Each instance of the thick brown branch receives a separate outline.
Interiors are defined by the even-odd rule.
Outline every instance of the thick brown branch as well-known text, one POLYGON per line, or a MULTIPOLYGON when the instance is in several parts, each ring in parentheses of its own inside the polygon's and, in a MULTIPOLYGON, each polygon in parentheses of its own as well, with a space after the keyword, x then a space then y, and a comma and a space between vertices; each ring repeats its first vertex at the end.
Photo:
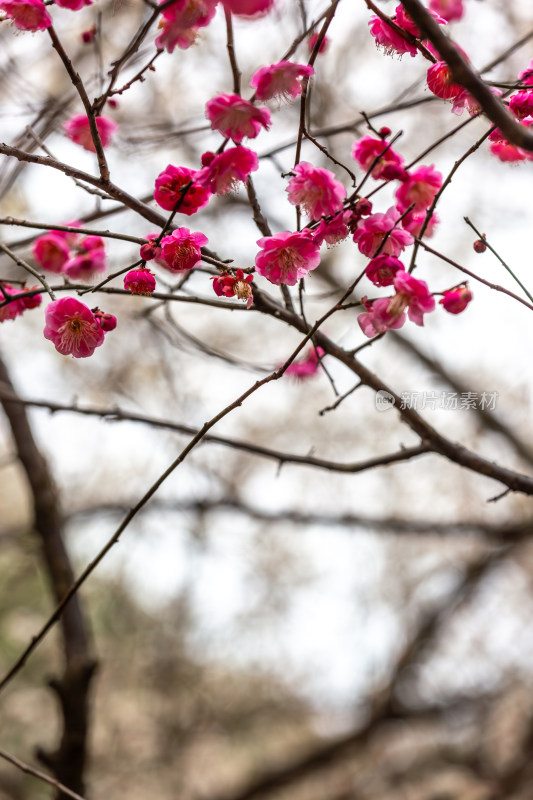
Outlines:
POLYGON ((421 32, 424 38, 428 38, 437 50, 441 57, 449 66, 454 80, 468 90, 478 102, 486 115, 502 132, 507 139, 514 144, 528 151, 533 151, 533 134, 515 120, 498 97, 493 94, 490 88, 481 78, 458 48, 444 32, 435 20, 431 16, 419 0, 401 0, 402 4, 421 32))
MULTIPOLYGON (((89 717, 88 691, 95 664, 91 656, 86 625, 79 596, 75 598, 61 613, 61 625, 65 655, 65 669, 61 679, 53 682, 52 686, 58 695, 63 714, 63 730, 60 745, 54 753, 41 754, 41 759, 52 771, 59 781, 80 795, 84 789, 84 775, 89 717)), ((23 405, 4 398, 1 402, 10 425, 18 457, 26 475, 30 487, 33 506, 34 526, 42 547, 43 557, 55 602, 60 601, 72 583, 74 575, 63 539, 63 520, 55 487, 47 464, 36 443, 23 405)), ((5 362, 0 358, 0 381, 15 394, 5 362)), ((59 789, 58 800, 65 800, 66 795, 59 789)))

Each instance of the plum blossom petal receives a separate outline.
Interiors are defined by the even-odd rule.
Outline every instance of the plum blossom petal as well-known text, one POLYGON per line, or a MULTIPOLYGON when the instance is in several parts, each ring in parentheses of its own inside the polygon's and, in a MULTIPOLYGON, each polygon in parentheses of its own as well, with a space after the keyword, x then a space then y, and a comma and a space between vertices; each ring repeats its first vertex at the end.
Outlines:
POLYGON ((203 153, 202 158, 203 168, 194 174, 195 182, 203 186, 213 193, 221 195, 237 189, 239 182, 245 182, 250 173, 257 170, 259 164, 257 154, 248 148, 239 145, 233 148, 229 148, 217 155, 213 153, 203 153))
MULTIPOLYGON (((74 116, 63 124, 63 128, 67 137, 85 149, 91 152, 97 152, 91 134, 89 120, 86 115, 80 114, 74 116)), ((118 129, 118 125, 112 120, 106 117, 100 116, 95 119, 103 148, 109 145, 114 134, 118 129)))
POLYGON ((45 322, 44 335, 46 339, 52 341, 57 351, 64 355, 71 355, 77 358, 84 358, 92 355, 97 347, 104 342, 104 333, 97 319, 91 310, 84 304, 72 297, 66 297, 49 303, 45 311, 45 322))
POLYGON ((252 103, 234 94, 221 94, 206 102, 206 116, 211 123, 211 127, 226 137, 233 139, 239 145, 244 138, 253 138, 257 137, 262 127, 268 130, 271 120, 270 111, 266 108, 257 107, 252 103))
POLYGON ((157 177, 155 183, 154 199, 164 210, 173 211, 179 202, 177 210, 185 215, 189 216, 194 214, 208 203, 211 194, 208 189, 196 182, 196 172, 185 167, 176 167, 170 164, 157 177))
POLYGON ((259 239, 257 243, 261 249, 257 255, 255 261, 257 272, 267 278, 271 283, 279 285, 281 284, 294 285, 310 271, 316 268, 320 262, 320 252, 319 247, 308 233, 291 232, 285 231, 272 236, 259 239))
POLYGON ((372 259, 378 254, 384 254, 398 257, 405 247, 413 243, 413 236, 398 224, 400 213, 396 208, 392 207, 385 213, 379 213, 373 214, 359 222, 352 239, 358 244, 360 252, 372 259))
POLYGON ((454 314, 458 314, 464 311, 473 298, 472 292, 470 290, 467 286, 461 286, 459 288, 445 292, 442 299, 439 302, 447 312, 454 314))
POLYGON ((314 73, 313 66, 294 63, 289 61, 281 61, 269 66, 262 67, 255 72, 250 81, 250 85, 256 89, 255 95, 260 102, 264 102, 274 98, 278 98, 288 101, 300 95, 302 90, 301 82, 304 77, 311 77, 314 73))
POLYGON ((395 195, 397 199, 397 206, 400 211, 404 211, 414 204, 413 213, 418 214, 425 211, 432 203, 435 196, 441 187, 443 181, 442 174, 432 166, 422 166, 412 172, 409 173, 407 178, 397 189, 395 195))
POLYGON ((190 270, 200 262, 202 256, 200 248, 208 243, 208 239, 204 234, 191 232, 188 228, 183 227, 177 229, 169 236, 163 238, 161 242, 162 255, 166 268, 172 272, 177 273, 190 270))
POLYGON ((52 20, 42 0, 0 0, 0 10, 5 12, 8 18, 12 19, 15 26, 21 30, 25 30, 34 32, 38 30, 43 30, 47 28, 52 24, 52 20))
POLYGON ((287 188, 289 202, 294 205, 300 205, 308 216, 314 219, 318 219, 322 216, 329 216, 333 215, 342 209, 344 200, 346 196, 346 190, 342 183, 336 179, 334 174, 327 169, 315 167, 307 162, 300 162, 292 170, 295 174, 289 181, 287 188))

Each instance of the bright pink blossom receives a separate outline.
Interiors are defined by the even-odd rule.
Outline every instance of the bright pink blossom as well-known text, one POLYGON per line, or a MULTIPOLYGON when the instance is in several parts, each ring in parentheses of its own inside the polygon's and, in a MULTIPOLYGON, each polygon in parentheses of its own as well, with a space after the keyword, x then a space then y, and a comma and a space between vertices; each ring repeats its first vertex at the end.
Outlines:
POLYGON ((255 96, 261 103, 276 97, 288 101, 295 98, 301 94, 302 88, 301 82, 304 77, 311 77, 314 73, 314 68, 309 65, 298 64, 288 61, 281 61, 275 64, 258 69, 251 78, 250 85, 256 89, 255 96))
POLYGON ((157 48, 166 49, 170 54, 177 45, 181 49, 188 49, 196 40, 200 28, 208 25, 214 16, 218 0, 177 0, 162 11, 162 18, 159 25, 161 32, 155 42, 157 48))
POLYGON ((395 195, 397 199, 397 206, 400 211, 405 211, 410 205, 414 204, 412 211, 416 214, 425 211, 431 204, 435 196, 441 187, 443 181, 441 173, 435 170, 433 166, 422 166, 417 169, 409 173, 407 178, 397 189, 395 195))
POLYGON ((526 85, 533 85, 533 58, 529 63, 525 70, 522 70, 518 75, 518 80, 522 83, 526 85))
POLYGON ((461 286, 459 288, 445 292, 443 297, 439 302, 447 312, 454 314, 459 314, 466 308, 473 298, 472 293, 467 286, 461 286))
POLYGON ((208 239, 204 234, 191 232, 188 228, 178 228, 169 236, 163 238, 161 242, 162 252, 162 256, 165 262, 165 266, 172 272, 180 272, 192 269, 202 258, 201 247, 208 243, 208 239))
POLYGON ((385 53, 389 55, 398 54, 402 55, 408 52, 413 58, 418 51, 416 46, 407 39, 410 37, 404 37, 390 25, 377 16, 372 16, 369 22, 370 31, 375 40, 378 47, 382 47, 385 53))
POLYGON ((427 72, 427 85, 431 92, 438 97, 447 100, 455 97, 464 89, 461 85, 453 81, 451 70, 445 61, 438 61, 430 67, 427 72))
MULTIPOLYGON (((396 7, 395 14, 395 21, 398 26, 416 38, 421 38, 419 30, 414 22, 404 9, 401 4, 396 7)), ((432 9, 426 9, 439 24, 446 24, 446 20, 432 9)))
POLYGON ((156 280, 154 274, 147 268, 138 268, 129 271, 124 278, 124 288, 134 294, 149 296, 155 291, 156 285, 156 280))
POLYGON ((66 262, 63 268, 63 272, 72 280, 80 280, 86 282, 91 282, 95 279, 97 275, 105 271, 106 267, 105 252, 103 248, 93 249, 95 250, 83 251, 72 257, 66 262))
POLYGON ((0 10, 5 12, 8 18, 12 19, 16 27, 22 30, 34 31, 47 29, 53 22, 42 0, 0 0, 0 10))
POLYGON ((310 271, 316 268, 320 262, 320 254, 319 247, 308 233, 283 231, 273 236, 260 238, 257 243, 261 249, 256 256, 255 263, 257 272, 267 278, 271 283, 279 285, 281 284, 294 285, 310 271))
MULTIPOLYGON (((518 162, 526 160, 532 160, 533 154, 509 142, 503 135, 500 129, 494 129, 489 136, 490 146, 490 151, 499 158, 502 162, 518 162)), ((532 123, 520 121, 524 126, 529 128, 532 123)))
POLYGON ((253 292, 252 287, 253 275, 249 274, 246 277, 242 269, 237 269, 234 277, 231 273, 225 273, 212 278, 214 292, 219 296, 231 297, 235 296, 239 299, 247 301, 247 308, 250 308, 253 302, 253 292))
POLYGON ((430 0, 429 6, 430 10, 436 13, 449 22, 461 19, 464 13, 463 0, 430 0))
POLYGON ((103 239, 98 236, 90 235, 83 238, 76 237, 70 256, 63 266, 62 272, 66 274, 70 279, 90 282, 100 273, 105 271, 106 267, 106 259, 103 239))
POLYGON ((117 319, 114 315, 102 311, 97 307, 90 309, 94 315, 104 334, 111 331, 115 329, 117 325, 117 319))
POLYGON ((203 169, 195 173, 195 181, 208 189, 211 193, 221 195, 237 189, 239 182, 245 182, 250 173, 258 169, 258 158, 255 152, 245 147, 240 145, 227 149, 217 155, 210 152, 202 154, 203 169))
POLYGON ((292 170, 295 174, 289 181, 286 189, 290 203, 294 205, 300 205, 308 216, 315 220, 322 216, 330 216, 341 210, 346 196, 346 190, 342 183, 336 179, 334 174, 327 169, 316 167, 307 162, 300 162, 292 170))
POLYGON ((509 107, 516 117, 520 119, 533 115, 533 91, 519 91, 510 98, 509 103, 509 107))
POLYGON ((378 254, 392 255, 396 257, 409 245, 413 243, 413 237, 398 224, 400 213, 396 208, 392 207, 385 213, 376 213, 361 221, 354 233, 353 239, 358 245, 360 252, 372 259, 378 254))
MULTIPOLYGON (((319 246, 325 241, 328 248, 332 247, 347 238, 349 231, 348 226, 344 218, 344 214, 339 213, 330 220, 322 219, 317 227, 313 229, 312 233, 313 239, 319 246)), ((352 213, 348 212, 349 216, 352 213)))
POLYGON ((381 179, 389 180, 397 178, 402 178, 405 174, 403 167, 403 158, 390 147, 389 144, 381 139, 377 139, 369 135, 365 135, 358 141, 353 144, 352 155, 362 169, 367 171, 374 164, 371 171, 372 178, 381 179))
POLYGON ((525 151, 513 144, 505 140, 501 141, 493 142, 489 145, 490 152, 503 162, 513 163, 528 160, 528 155, 525 151))
POLYGON ((189 216, 195 213, 209 202, 210 191, 195 181, 196 173, 185 167, 176 167, 169 164, 161 174, 156 178, 155 184, 154 199, 164 210, 172 211, 177 207, 178 212, 189 216))
MULTIPOLYGON (((402 227, 414 236, 420 236, 426 217, 426 213, 417 214, 410 212, 402 218, 402 227)), ((436 213, 433 213, 424 231, 424 237, 429 238, 433 235, 435 228, 439 222, 439 219, 436 213)))
POLYGON ((270 111, 266 108, 260 108, 255 106, 250 102, 234 94, 220 94, 206 103, 206 116, 211 123, 211 127, 226 137, 231 138, 238 144, 245 138, 256 138, 262 127, 268 130, 271 120, 270 111))
POLYGON ((36 239, 33 246, 33 256, 42 269, 52 272, 57 273, 61 272, 70 255, 70 250, 68 244, 63 236, 57 235, 59 232, 52 231, 36 239))
POLYGON ((275 0, 221 0, 225 8, 232 13, 242 16, 251 16, 253 17, 265 14, 273 8, 275 0))
POLYGON ((405 271, 405 267, 401 261, 395 257, 382 254, 371 260, 368 264, 365 271, 368 278, 375 286, 382 287, 392 285, 396 273, 400 271, 405 271))
POLYGON ((318 373, 320 365, 320 360, 325 354, 324 350, 319 347, 316 348, 312 347, 304 358, 298 361, 294 361, 289 365, 285 371, 285 375, 289 375, 298 380, 304 380, 318 373))
MULTIPOLYGON (((156 245, 151 241, 144 244, 140 247, 140 256, 142 260, 147 261, 153 260, 159 258, 161 254, 161 246, 156 245)), ((153 240, 157 239, 157 234, 147 237, 153 240)))
POLYGON ((55 4, 61 7, 69 9, 75 11, 79 10, 85 6, 92 4, 92 0, 55 0, 55 4))
POLYGON ((389 310, 393 298, 388 297, 386 298, 379 298, 371 303, 362 298, 367 310, 357 316, 357 320, 360 328, 369 339, 390 329, 397 329, 403 326, 405 319, 405 313, 403 309, 399 313, 395 310, 389 310))
POLYGON ((392 298, 388 311, 395 313, 399 308, 403 311, 406 307, 409 319, 419 326, 423 326, 423 315, 434 310, 435 306, 435 300, 429 291, 426 283, 413 277, 411 274, 404 271, 396 273, 393 282, 397 294, 392 298))
POLYGON ((42 298, 40 292, 30 296, 25 296, 27 292, 31 292, 40 287, 35 286, 25 289, 19 289, 6 282, 0 282, 0 322, 13 319, 22 314, 25 310, 37 307, 41 304, 42 298), (3 305, 12 296, 17 298, 3 305))
MULTIPOLYGON (((320 35, 318 32, 311 35, 307 40, 308 50, 312 53, 318 41, 320 35)), ((330 41, 326 35, 322 40, 318 49, 318 53, 320 54, 324 53, 329 45, 330 41)))
POLYGON ((104 342, 104 333, 97 319, 91 310, 77 299, 70 297, 66 297, 49 303, 45 311, 45 323, 44 334, 45 338, 53 342, 57 351, 64 355, 72 355, 77 358, 83 358, 92 355, 97 347, 104 342))
MULTIPOLYGON (((68 138, 85 149, 92 152, 97 152, 91 134, 89 120, 86 115, 80 114, 74 116, 63 124, 63 128, 68 138)), ((113 135, 118 129, 118 125, 112 120, 106 117, 100 116, 95 119, 103 148, 109 145, 113 135)))

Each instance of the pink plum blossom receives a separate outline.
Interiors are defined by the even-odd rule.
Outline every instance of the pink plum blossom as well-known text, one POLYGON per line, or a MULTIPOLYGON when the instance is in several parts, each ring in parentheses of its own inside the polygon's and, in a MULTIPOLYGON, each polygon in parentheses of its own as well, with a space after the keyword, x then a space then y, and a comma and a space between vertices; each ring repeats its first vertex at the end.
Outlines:
POLYGON ((400 271, 405 271, 405 267, 401 261, 395 257, 382 254, 371 260, 368 264, 365 271, 368 278, 375 286, 382 287, 392 285, 396 273, 400 271))
POLYGON ((529 63, 527 67, 518 74, 518 80, 522 83, 528 85, 533 85, 533 58, 529 63))
POLYGON ((5 12, 8 18, 11 18, 16 27, 21 30, 34 31, 47 29, 52 24, 52 20, 42 0, 0 0, 0 10, 5 12))
POLYGON ((362 298, 367 310, 357 316, 357 321, 362 331, 368 338, 372 338, 377 335, 383 333, 387 330, 401 328, 405 322, 405 313, 403 309, 397 312, 397 310, 389 311, 391 303, 393 298, 388 297, 386 298, 379 298, 371 303, 362 298))
POLYGON ((111 331, 115 329, 117 325, 117 319, 114 315, 102 311, 97 307, 90 309, 94 315, 104 334, 111 331))
MULTIPOLYGON (((402 218, 402 227, 414 236, 420 236, 426 217, 426 213, 416 214, 411 211, 402 218)), ((435 228, 439 222, 439 219, 436 213, 433 213, 424 231, 424 237, 429 238, 433 235, 435 228)))
POLYGON ((432 203, 435 196, 441 187, 443 181, 441 173, 434 169, 433 165, 431 166, 422 166, 412 172, 408 173, 408 177, 397 189, 395 195, 397 199, 397 206, 400 211, 405 211, 410 206, 414 204, 412 211, 416 214, 425 211, 432 203))
POLYGON ((157 177, 155 183, 154 200, 165 210, 172 211, 177 207, 178 211, 188 216, 192 215, 207 204, 210 197, 210 191, 195 181, 196 173, 185 167, 176 167, 170 164, 157 177))
MULTIPOLYGON (((502 161, 511 163, 533 159, 533 154, 509 142, 503 135, 499 129, 495 129, 490 133, 489 138, 490 143, 489 147, 490 151, 502 161)), ((532 123, 520 122, 527 127, 532 123)))
POLYGON ((86 282, 90 282, 94 280, 97 275, 105 271, 106 267, 105 251, 101 248, 96 250, 82 252, 70 258, 64 265, 63 271, 71 280, 80 280, 86 282))
POLYGON ((252 288, 253 274, 245 275, 242 269, 237 269, 234 277, 229 272, 212 278, 214 292, 219 296, 231 297, 235 296, 239 299, 247 301, 247 308, 250 308, 253 302, 253 292, 252 288))
POLYGON ((218 0, 178 0, 162 10, 162 18, 159 25, 161 32, 155 42, 157 48, 165 49, 171 54, 177 45, 180 49, 187 49, 195 43, 200 28, 208 25, 214 16, 218 0))
POLYGON ((71 355, 77 358, 90 357, 94 352, 104 341, 104 333, 96 317, 88 307, 77 299, 70 297, 66 297, 49 303, 45 311, 45 322, 44 335, 46 339, 52 341, 57 351, 64 355, 71 355))
POLYGON ((311 219, 317 219, 322 216, 330 216, 341 210, 346 196, 346 190, 342 183, 336 179, 334 174, 327 169, 316 167, 307 162, 300 162, 292 170, 295 174, 289 181, 286 189, 290 203, 294 205, 300 205, 311 219))
POLYGON ((222 0, 224 7, 229 11, 234 14, 253 17, 265 14, 273 8, 274 4, 274 0, 222 0))
POLYGON ((262 127, 268 130, 271 120, 270 111, 266 108, 260 108, 255 106, 250 102, 234 94, 220 94, 206 103, 206 116, 209 120, 213 129, 218 131, 224 136, 232 139, 239 145, 244 138, 253 138, 257 137, 262 127))
POLYGON ((373 164, 371 174, 373 178, 389 180, 403 177, 405 173, 403 166, 403 158, 390 147, 389 144, 381 139, 377 139, 369 135, 365 135, 358 141, 354 143, 352 151, 352 156, 363 170, 368 171, 373 164))
MULTIPOLYGON (((419 30, 414 22, 404 9, 401 4, 396 7, 395 14, 395 21, 398 26, 416 38, 421 38, 419 30)), ((441 16, 433 10, 427 8, 427 10, 436 21, 440 24, 446 24, 446 19, 441 16)))
POLYGON ((85 6, 92 4, 92 0, 55 0, 55 4, 61 7, 69 9, 75 11, 79 10, 85 6))
POLYGON ((258 169, 258 158, 255 152, 245 147, 239 145, 233 148, 229 148, 217 155, 210 152, 202 154, 203 169, 195 173, 195 182, 207 188, 211 193, 221 195, 237 189, 239 181, 245 183, 250 173, 258 169))
POLYGON ((255 96, 261 103, 276 97, 287 101, 295 98, 301 94, 302 88, 301 82, 304 77, 311 77, 314 73, 314 68, 309 65, 298 64, 288 61, 281 61, 275 64, 258 69, 251 78, 250 85, 256 89, 255 96))
POLYGON ((533 91, 519 91, 510 98, 509 105, 510 110, 520 119, 533 115, 533 91))
POLYGON ((294 361, 289 365, 285 371, 285 375, 289 375, 297 380, 303 380, 312 377, 318 373, 320 365, 320 360, 325 354, 324 350, 319 347, 316 348, 312 347, 304 358, 298 361, 294 361))
MULTIPOLYGON (((159 258, 161 255, 161 247, 153 243, 153 241, 149 241, 140 247, 140 256, 142 260, 147 261, 153 260, 159 258)), ((157 234, 151 234, 148 238, 152 240, 156 240, 158 236, 157 234)))
POLYGON ((105 271, 106 267, 106 259, 103 239, 99 236, 89 235, 76 241, 70 256, 63 266, 62 272, 66 274, 70 279, 90 282, 100 273, 105 271))
POLYGON ((155 291, 156 285, 156 280, 154 274, 147 268, 138 268, 129 271, 124 278, 124 288, 134 294, 149 296, 155 291))
POLYGON ((386 213, 378 213, 371 215, 360 222, 353 236, 353 240, 357 243, 360 251, 370 259, 380 253, 397 257, 407 246, 413 243, 413 236, 397 224, 400 217, 400 212, 392 206, 386 213))
MULTIPOLYGON (((91 152, 96 152, 96 150, 91 134, 88 116, 79 113, 63 124, 63 128, 68 138, 85 149, 91 152)), ((103 148, 109 145, 113 135, 118 129, 118 125, 112 120, 106 117, 100 116, 95 119, 103 148)))
POLYGON ((463 0, 430 0, 429 6, 430 10, 436 13, 449 22, 461 19, 464 13, 463 0))
POLYGON ((455 97, 464 89, 461 85, 453 81, 451 70, 445 61, 438 61, 430 67, 427 72, 427 85, 431 92, 439 98, 447 100, 455 97))
POLYGON ((169 236, 163 238, 161 242, 162 254, 166 268, 175 273, 190 270, 200 262, 202 256, 200 248, 208 243, 208 239, 203 233, 193 233, 187 228, 182 227, 177 229, 169 236))
POLYGON ((397 294, 392 299, 388 311, 395 313, 398 308, 407 308, 408 318, 419 326, 423 326, 423 315, 434 310, 435 306, 435 300, 429 291, 426 283, 413 277, 410 273, 404 271, 395 273, 393 284, 397 294))
POLYGON ((60 273, 70 256, 70 249, 64 237, 59 235, 58 232, 52 231, 36 239, 33 246, 33 256, 42 269, 55 273, 60 273))
POLYGON ((458 314, 464 311, 473 298, 472 292, 470 290, 467 286, 461 286, 459 288, 445 292, 442 299, 439 302, 447 312, 454 314, 458 314))
MULTIPOLYGON (((312 232, 313 239, 319 246, 325 241, 328 248, 332 247, 347 238, 349 231, 348 226, 344 218, 344 214, 339 213, 330 220, 322 219, 316 228, 312 232)), ((348 216, 352 213, 348 211, 348 216)))
MULTIPOLYGON (((307 43, 309 52, 313 52, 316 45, 318 41, 320 35, 318 32, 313 34, 308 38, 307 43)), ((318 49, 318 54, 324 53, 329 45, 330 40, 325 35, 322 40, 318 49)))
POLYGON ((411 57, 416 56, 418 51, 416 45, 407 40, 410 37, 404 37, 390 25, 377 16, 372 16, 369 22, 370 31, 375 40, 378 47, 382 47, 385 53, 389 55, 396 54, 402 55, 408 52, 411 57))
POLYGON ((256 256, 255 263, 257 272, 267 278, 271 283, 279 285, 281 284, 294 285, 310 271, 316 268, 320 262, 320 254, 319 247, 308 233, 292 232, 284 231, 273 236, 260 238, 257 243, 261 249, 256 256))
POLYGON ((30 296, 26 296, 27 292, 32 292, 40 287, 34 286, 27 289, 19 289, 6 282, 0 282, 0 322, 14 319, 28 309, 36 308, 41 304, 42 300, 41 294, 37 293, 30 296), (17 297, 8 303, 10 297, 17 297))

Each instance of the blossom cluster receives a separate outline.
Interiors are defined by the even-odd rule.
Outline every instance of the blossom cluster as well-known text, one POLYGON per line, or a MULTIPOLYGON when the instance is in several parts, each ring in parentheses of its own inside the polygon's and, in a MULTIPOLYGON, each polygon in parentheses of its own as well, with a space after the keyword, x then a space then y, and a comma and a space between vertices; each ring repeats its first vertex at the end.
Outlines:
MULTIPOLYGON (((369 22, 370 30, 378 46, 388 54, 416 56, 421 46, 425 47, 437 60, 427 69, 427 87, 436 97, 452 103, 452 112, 459 115, 466 109, 471 116, 479 115, 482 110, 477 100, 453 78, 452 71, 430 42, 420 40, 420 33, 400 3, 396 8, 393 17, 372 16, 369 22)), ((509 142, 500 130, 495 129, 489 136, 491 153, 502 161, 511 162, 533 160, 533 153, 509 142)), ((533 90, 521 88, 509 98, 508 107, 519 123, 527 127, 533 126, 533 90)), ((428 11, 440 25, 462 18, 464 11, 463 0, 431 0, 428 11)), ((533 85, 533 59, 527 67, 518 74, 518 82, 523 85, 533 85)), ((387 169, 395 169, 398 165, 386 163, 391 160, 384 155, 384 161, 377 169, 387 174, 387 169)), ((497 96, 502 96, 502 91, 494 87, 490 90, 497 96)), ((464 58, 468 61, 466 54, 461 51, 464 58)))
MULTIPOLYGON (((35 241, 33 247, 33 256, 38 265, 45 271, 57 274, 61 273, 71 280, 88 282, 92 282, 98 275, 106 270, 106 258, 104 241, 100 236, 79 234, 71 231, 51 230, 50 232, 39 237, 35 241)), ((74 221, 69 223, 68 227, 79 227, 81 223, 74 221)))

